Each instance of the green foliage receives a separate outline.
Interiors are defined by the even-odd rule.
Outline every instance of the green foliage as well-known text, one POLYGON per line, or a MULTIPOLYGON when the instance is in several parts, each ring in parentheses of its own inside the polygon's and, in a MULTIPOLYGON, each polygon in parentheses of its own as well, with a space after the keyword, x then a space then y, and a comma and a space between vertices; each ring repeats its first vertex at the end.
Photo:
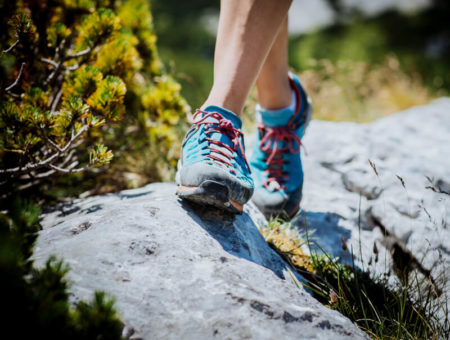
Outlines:
POLYGON ((434 301, 439 298, 433 283, 427 284, 427 289, 419 288, 423 280, 418 278, 404 282, 395 288, 389 281, 389 275, 383 275, 375 277, 367 270, 363 270, 353 265, 343 264, 336 258, 332 258, 321 249, 319 245, 306 234, 302 235, 293 227, 292 223, 273 218, 261 232, 265 238, 308 282, 304 285, 313 292, 314 297, 328 307, 338 311, 353 321, 373 339, 441 339, 448 338, 450 331, 449 324, 439 320, 434 301), (305 247, 309 249, 310 256, 306 254, 305 247), (312 246, 323 251, 312 250, 312 246))
POLYGON ((82 17, 81 22, 76 28, 78 35, 74 42, 75 48, 75 52, 79 52, 87 48, 92 48, 104 42, 116 32, 117 32, 120 27, 120 19, 114 14, 112 10, 104 8, 99 8, 90 15, 82 17))
POLYGON ((393 55, 399 60, 401 70, 407 74, 411 73, 420 75, 423 84, 433 91, 442 91, 441 96, 449 93, 450 86, 449 63, 450 50, 449 46, 450 34, 448 27, 448 17, 450 13, 450 6, 448 2, 437 0, 430 7, 418 13, 404 14, 392 11, 372 18, 363 18, 356 13, 338 13, 338 23, 322 30, 299 36, 291 39, 291 47, 289 53, 290 62, 294 68, 301 71, 314 69, 310 61, 326 59, 336 64, 342 61, 355 63, 360 62, 365 62, 371 65, 377 65, 384 62, 386 55, 393 55))
POLYGON ((356 322, 358 326, 375 339, 439 339, 447 337, 450 333, 448 326, 440 322, 437 316, 437 312, 431 306, 431 301, 439 297, 431 288, 421 293, 420 302, 414 299, 415 285, 411 282, 407 282, 395 289, 390 284, 387 276, 374 278, 370 272, 361 270, 357 267, 343 264, 325 254, 312 253, 311 260, 312 266, 316 269, 314 273, 304 273, 315 292, 315 296, 325 304, 329 304, 331 308, 338 311, 356 322))
POLYGON ((165 75, 156 50, 156 40, 149 5, 146 0, 121 1, 117 0, 91 1, 60 0, 53 2, 16 2, 15 6, 0 1, 1 20, 10 22, 0 39, 3 52, 0 58, 0 73, 4 76, 0 83, 0 185, 7 196, 15 191, 37 186, 45 190, 51 182, 52 188, 65 187, 68 181, 79 190, 90 189, 98 179, 93 173, 85 174, 85 170, 103 167, 115 160, 109 167, 109 172, 100 176, 105 185, 102 191, 122 189, 129 184, 123 174, 133 172, 142 178, 142 182, 170 177, 174 171, 184 127, 182 122, 189 108, 180 94, 180 86, 170 77, 165 75), (56 174, 73 174, 67 179, 55 179, 56 174), (147 163, 153 166, 134 166, 147 163))
POLYGON ((165 63, 169 63, 171 72, 182 86, 182 93, 188 101, 192 107, 200 107, 207 97, 213 83, 213 63, 215 39, 205 28, 205 22, 201 19, 205 13, 218 14, 219 10, 219 2, 205 0, 179 1, 151 0, 153 12, 155 19, 155 27, 158 37, 160 54, 165 63))
POLYGON ((310 60, 329 59, 335 62, 342 60, 361 61, 374 60, 378 60, 383 57, 387 49, 386 37, 380 27, 377 23, 355 22, 351 26, 335 27, 326 30, 314 32, 298 38, 293 41, 293 47, 291 50, 291 59, 297 69, 303 70, 311 68, 310 60))
POLYGON ((65 276, 69 269, 63 262, 54 258, 50 258, 43 268, 37 269, 30 258, 39 228, 38 221, 40 210, 37 206, 22 200, 14 200, 9 208, 10 217, 0 214, 0 275, 1 279, 0 286, 3 312, 2 317, 3 327, 2 336, 6 338, 27 339, 41 337, 49 339, 121 339, 123 325, 118 318, 114 308, 112 299, 105 297, 104 293, 96 292, 92 302, 81 301, 72 309, 68 301, 68 282, 65 276))
POLYGON ((111 151, 107 149, 104 145, 98 145, 94 148, 96 149, 91 150, 89 154, 90 162, 94 164, 98 164, 100 166, 109 163, 113 156, 111 151))

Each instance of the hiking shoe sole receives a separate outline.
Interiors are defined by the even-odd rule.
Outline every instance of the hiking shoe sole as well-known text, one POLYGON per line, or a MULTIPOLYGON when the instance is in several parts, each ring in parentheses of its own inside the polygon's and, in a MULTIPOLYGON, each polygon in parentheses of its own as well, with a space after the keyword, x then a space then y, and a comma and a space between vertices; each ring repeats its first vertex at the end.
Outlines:
POLYGON ((176 194, 181 198, 202 205, 206 205, 215 207, 221 210, 235 214, 242 214, 243 210, 243 205, 236 202, 231 199, 228 187, 222 184, 212 180, 206 180, 199 186, 186 186, 180 185, 177 190, 176 194))

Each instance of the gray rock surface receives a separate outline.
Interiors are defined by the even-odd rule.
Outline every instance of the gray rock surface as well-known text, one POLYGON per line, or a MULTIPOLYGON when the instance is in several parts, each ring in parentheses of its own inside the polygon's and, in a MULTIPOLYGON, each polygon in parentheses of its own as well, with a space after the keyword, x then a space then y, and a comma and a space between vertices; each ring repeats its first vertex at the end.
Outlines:
POLYGON ((43 216, 44 229, 40 234, 34 256, 38 265, 42 265, 51 253, 63 257, 70 267, 72 301, 91 298, 94 290, 104 290, 116 298, 116 305, 126 326, 126 333, 133 339, 362 339, 366 337, 355 325, 337 312, 324 307, 301 288, 286 264, 267 244, 255 224, 265 220, 252 205, 247 205, 245 214, 235 218, 179 202, 175 195, 175 185, 156 183, 139 189, 81 200, 69 205, 56 207, 54 211, 43 216))
MULTIPOLYGON (((414 257, 418 262, 411 274, 423 278, 427 270, 431 270, 431 276, 443 292, 441 299, 449 303, 450 283, 450 175, 450 99, 442 98, 426 106, 416 107, 369 124, 339 123, 313 121, 309 128, 303 141, 308 154, 303 156, 305 178, 302 207, 304 211, 296 223, 300 231, 305 231, 305 220, 309 232, 313 232, 316 242, 328 252, 350 263, 351 248, 358 259, 359 266, 378 274, 388 272, 394 265, 390 253, 401 248, 414 257), (369 162, 369 158, 375 165, 378 177, 369 162), (344 241, 349 249, 345 252, 341 245, 344 241), (378 255, 374 253, 374 244, 378 251, 378 255), (417 269, 420 263, 424 268, 417 269)), ((397 279, 392 275, 393 284, 397 279)))

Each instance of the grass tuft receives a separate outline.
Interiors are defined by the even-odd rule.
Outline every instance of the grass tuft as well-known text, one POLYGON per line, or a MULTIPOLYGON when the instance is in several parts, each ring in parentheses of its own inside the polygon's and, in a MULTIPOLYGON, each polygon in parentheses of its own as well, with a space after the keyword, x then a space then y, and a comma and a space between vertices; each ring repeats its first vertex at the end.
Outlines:
POLYGON ((270 220, 268 224, 261 232, 269 244, 295 268, 307 281, 304 285, 312 290, 314 297, 327 307, 338 311, 350 319, 373 339, 448 339, 450 335, 450 326, 447 320, 443 322, 439 318, 438 312, 433 301, 440 298, 434 285, 430 283, 427 290, 423 288, 422 280, 417 275, 415 280, 407 280, 395 287, 388 283, 389 275, 375 276, 366 270, 362 270, 354 265, 343 264, 323 251, 319 252, 311 250, 312 245, 320 249, 320 245, 308 233, 302 234, 296 229, 292 223, 276 218, 270 220))

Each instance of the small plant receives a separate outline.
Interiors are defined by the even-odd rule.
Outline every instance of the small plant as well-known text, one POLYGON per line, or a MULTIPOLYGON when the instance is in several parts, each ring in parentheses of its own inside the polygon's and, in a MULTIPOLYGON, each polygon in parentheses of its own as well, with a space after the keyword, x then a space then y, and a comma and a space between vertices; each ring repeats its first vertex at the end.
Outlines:
POLYGON ((416 286, 413 281, 405 282, 396 289, 390 287, 387 276, 374 277, 368 271, 364 271, 353 265, 345 265, 324 252, 320 253, 311 250, 311 245, 320 246, 306 234, 302 236, 292 224, 278 219, 272 219, 265 228, 261 230, 264 237, 307 281, 306 287, 310 289, 318 300, 328 307, 338 311, 352 320, 373 339, 442 339, 450 337, 450 327, 447 323, 442 324, 436 316, 436 312, 432 307, 431 300, 437 298, 436 292, 430 289, 422 292, 419 300, 413 298, 416 292, 416 286), (309 251, 304 250, 305 246, 309 251))
POLYGON ((29 339, 33 338, 60 339, 121 339, 123 324, 119 319, 113 305, 113 299, 107 298, 103 292, 96 292, 92 302, 79 302, 74 308, 70 307, 68 299, 69 295, 67 290, 69 285, 65 276, 69 269, 63 262, 54 258, 50 258, 42 269, 35 268, 31 259, 34 244, 37 237, 37 232, 40 228, 38 222, 40 211, 38 207, 21 200, 16 199, 10 207, 10 217, 0 214, 0 275, 2 279, 0 283, 0 288, 2 296, 2 337, 10 339, 29 339))
POLYGON ((88 181, 91 175, 81 174, 90 169, 97 174, 115 158, 120 165, 112 164, 108 175, 103 174, 102 182, 114 181, 117 190, 129 185, 123 173, 136 172, 144 179, 139 184, 171 175, 175 166, 183 127, 180 121, 189 109, 180 93, 180 86, 165 73, 157 54, 149 4, 147 0, 57 1, 15 1, 0 1, 1 22, 0 91, 0 185, 4 199, 13 192, 40 186, 52 180, 51 190, 57 187, 56 174, 70 175, 74 187, 86 189, 96 181, 88 181))
POLYGON ((46 39, 38 34, 39 28, 23 8, 18 7, 10 19, 12 35, 17 40, 1 54, 11 53, 9 60, 20 64, 19 72, 11 71, 16 76, 11 85, 1 88, 0 114, 2 157, 2 163, 5 168, 0 170, 4 185, 18 182, 24 185, 36 183, 56 173, 77 173, 92 167, 108 164, 112 158, 112 152, 101 143, 92 145, 89 160, 80 167, 79 163, 83 156, 79 150, 101 140, 101 127, 107 123, 119 120, 125 111, 123 100, 126 92, 126 85, 119 77, 103 74, 99 68, 89 65, 95 50, 107 42, 118 28, 119 22, 111 10, 103 9, 85 17, 76 29, 60 22, 47 26, 46 39))

